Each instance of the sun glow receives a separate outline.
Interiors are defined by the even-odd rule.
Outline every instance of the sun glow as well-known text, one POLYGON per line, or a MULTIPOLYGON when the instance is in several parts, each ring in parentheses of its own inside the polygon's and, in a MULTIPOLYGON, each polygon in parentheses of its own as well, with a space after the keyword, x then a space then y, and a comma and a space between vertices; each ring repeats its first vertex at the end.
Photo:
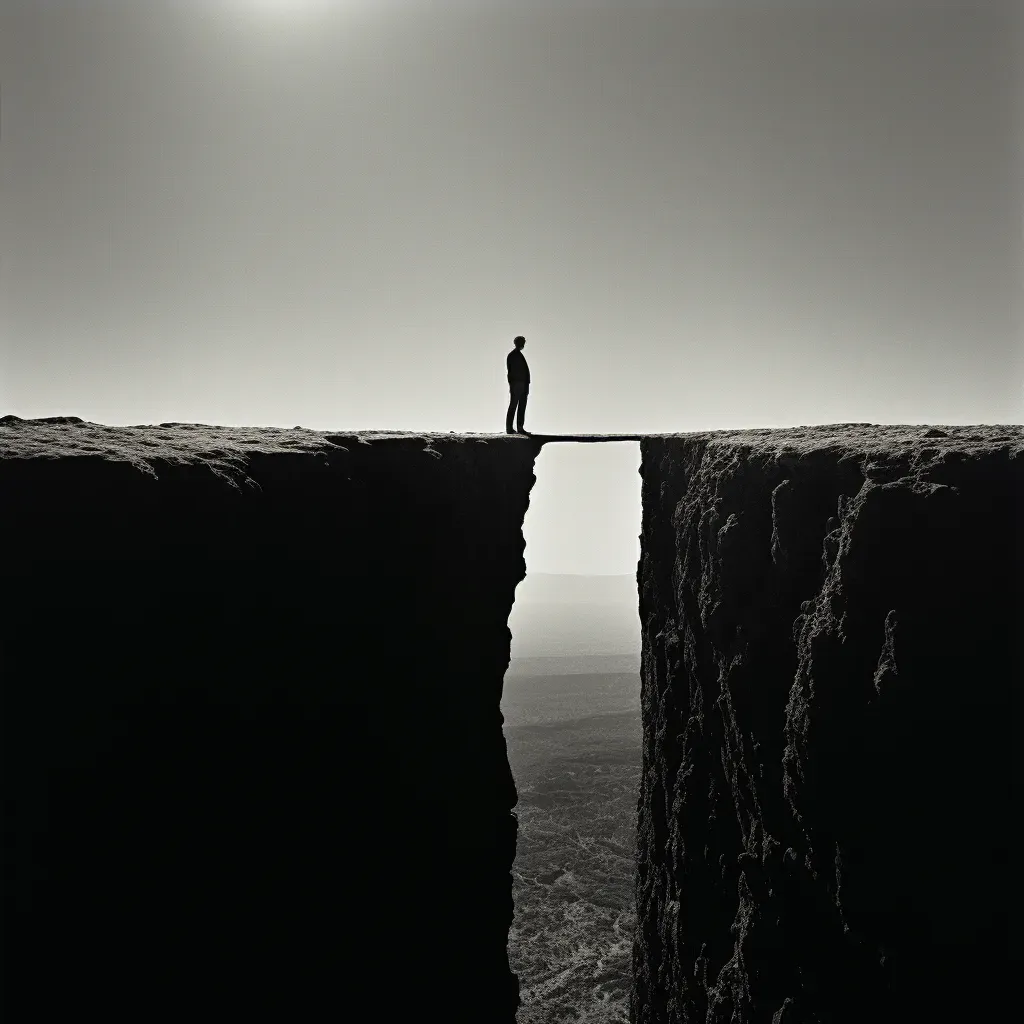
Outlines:
POLYGON ((351 9, 357 0, 222 0, 234 15, 262 19, 270 19, 277 23, 307 22, 317 16, 339 13, 351 9))
POLYGON ((364 15, 371 13, 380 0, 218 0, 217 6, 211 9, 222 15, 235 30, 264 40, 275 39, 281 43, 308 40, 322 32, 341 26, 349 28, 364 15))

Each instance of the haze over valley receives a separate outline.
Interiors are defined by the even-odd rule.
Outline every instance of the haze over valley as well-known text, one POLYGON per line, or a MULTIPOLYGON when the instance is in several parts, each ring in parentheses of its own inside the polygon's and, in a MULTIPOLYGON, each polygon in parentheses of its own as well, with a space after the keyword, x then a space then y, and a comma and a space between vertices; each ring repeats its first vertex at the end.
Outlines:
POLYGON ((509 758, 519 793, 519 833, 514 873, 515 917, 509 939, 510 961, 520 977, 522 1003, 517 1024, 539 1024, 562 1020, 599 1024, 626 1021, 635 913, 633 891, 636 798, 640 767, 639 658, 640 638, 635 574, 598 576, 529 573, 519 587, 510 620, 513 635, 511 663, 505 679, 502 707, 509 758))

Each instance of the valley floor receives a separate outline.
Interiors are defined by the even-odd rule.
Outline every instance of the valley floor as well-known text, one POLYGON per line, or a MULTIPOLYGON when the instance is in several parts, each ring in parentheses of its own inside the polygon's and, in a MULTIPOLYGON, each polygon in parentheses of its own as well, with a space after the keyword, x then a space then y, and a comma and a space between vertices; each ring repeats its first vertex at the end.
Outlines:
POLYGON ((635 919, 633 883, 636 802, 640 767, 639 677, 635 674, 595 674, 507 679, 504 709, 509 758, 519 791, 519 835, 514 872, 515 917, 509 939, 511 967, 519 976, 522 1002, 517 1024, 609 1024, 627 1021, 633 932, 635 919))

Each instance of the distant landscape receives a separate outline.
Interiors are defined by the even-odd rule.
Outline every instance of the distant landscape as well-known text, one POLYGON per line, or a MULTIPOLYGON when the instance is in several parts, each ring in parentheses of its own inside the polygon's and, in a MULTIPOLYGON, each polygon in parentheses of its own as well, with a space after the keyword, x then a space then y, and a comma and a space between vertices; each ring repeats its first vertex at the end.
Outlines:
POLYGON ((640 767, 639 636, 634 577, 547 576, 536 573, 521 584, 511 618, 513 660, 506 675, 502 707, 510 762, 519 792, 519 835, 514 872, 515 919, 508 939, 512 969, 520 976, 522 1005, 517 1024, 607 1024, 628 1021, 628 997, 634 924, 633 886, 636 801, 640 767))

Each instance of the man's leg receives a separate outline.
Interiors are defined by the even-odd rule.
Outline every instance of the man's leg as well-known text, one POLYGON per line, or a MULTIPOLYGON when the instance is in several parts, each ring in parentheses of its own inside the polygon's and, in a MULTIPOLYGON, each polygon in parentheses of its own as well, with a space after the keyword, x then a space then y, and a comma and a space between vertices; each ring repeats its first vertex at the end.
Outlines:
POLYGON ((528 393, 524 392, 519 397, 517 416, 517 426, 518 432, 524 432, 524 427, 525 415, 528 398, 528 393))
POLYGON ((513 417, 516 410, 517 400, 517 396, 514 390, 510 389, 510 400, 506 418, 506 433, 512 433, 513 431, 512 425, 513 421, 513 417))

